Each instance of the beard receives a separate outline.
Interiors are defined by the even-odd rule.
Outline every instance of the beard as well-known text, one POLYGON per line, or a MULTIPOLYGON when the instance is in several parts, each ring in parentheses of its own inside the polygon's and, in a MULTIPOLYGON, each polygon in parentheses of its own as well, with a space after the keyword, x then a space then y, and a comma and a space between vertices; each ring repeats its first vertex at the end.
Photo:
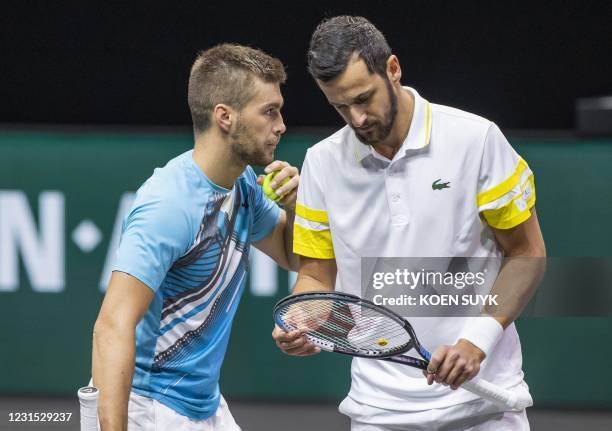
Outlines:
POLYGON ((230 149, 232 154, 232 158, 240 164, 264 166, 270 164, 273 160, 273 155, 269 156, 264 152, 265 142, 258 142, 253 140, 254 133, 252 133, 250 128, 239 120, 238 121, 235 130, 230 133, 230 149))
POLYGON ((373 129, 370 133, 370 136, 365 136, 359 133, 359 131, 351 126, 355 132, 356 136, 363 144, 370 145, 375 145, 386 139, 389 135, 393 127, 397 113, 397 96, 393 91, 391 84, 387 78, 385 82, 389 100, 389 106, 383 117, 382 123, 379 125, 374 125, 373 129))

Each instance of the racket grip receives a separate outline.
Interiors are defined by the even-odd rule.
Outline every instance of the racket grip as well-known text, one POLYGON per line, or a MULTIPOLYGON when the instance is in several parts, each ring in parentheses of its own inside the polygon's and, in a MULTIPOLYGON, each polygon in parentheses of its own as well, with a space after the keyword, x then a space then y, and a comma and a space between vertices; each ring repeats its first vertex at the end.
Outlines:
POLYGON ((97 411, 98 397, 99 393, 97 388, 92 386, 89 386, 78 389, 78 394, 80 405, 80 419, 81 431, 99 431, 97 411))
POLYGON ((464 383, 461 387, 462 388, 480 396, 480 397, 496 403, 512 411, 520 411, 533 405, 533 401, 528 392, 520 392, 520 393, 505 389, 479 378, 475 378, 464 383))

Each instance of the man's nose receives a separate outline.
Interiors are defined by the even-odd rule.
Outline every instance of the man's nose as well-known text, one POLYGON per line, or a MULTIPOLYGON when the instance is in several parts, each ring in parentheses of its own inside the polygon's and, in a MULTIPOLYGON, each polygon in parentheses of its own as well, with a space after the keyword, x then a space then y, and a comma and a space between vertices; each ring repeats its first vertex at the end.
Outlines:
POLYGON ((275 133, 281 135, 285 133, 286 131, 286 127, 282 118, 282 116, 280 116, 280 120, 275 127, 274 130, 275 133))
POLYGON ((366 120, 367 116, 365 112, 361 109, 357 107, 351 106, 350 109, 350 117, 351 123, 354 128, 359 128, 363 126, 366 120))

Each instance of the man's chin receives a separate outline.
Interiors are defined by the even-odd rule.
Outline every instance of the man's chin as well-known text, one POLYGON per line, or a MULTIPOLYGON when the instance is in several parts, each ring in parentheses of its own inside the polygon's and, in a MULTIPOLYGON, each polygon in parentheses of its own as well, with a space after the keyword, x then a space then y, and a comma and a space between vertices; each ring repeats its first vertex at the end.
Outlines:
POLYGON ((265 167, 274 161, 274 154, 273 152, 271 156, 265 156, 263 155, 252 161, 254 162, 247 164, 251 165, 265 167))
POLYGON ((370 138, 372 137, 367 137, 356 131, 355 132, 355 133, 360 142, 364 143, 363 144, 371 146, 376 144, 381 141, 379 140, 370 138))

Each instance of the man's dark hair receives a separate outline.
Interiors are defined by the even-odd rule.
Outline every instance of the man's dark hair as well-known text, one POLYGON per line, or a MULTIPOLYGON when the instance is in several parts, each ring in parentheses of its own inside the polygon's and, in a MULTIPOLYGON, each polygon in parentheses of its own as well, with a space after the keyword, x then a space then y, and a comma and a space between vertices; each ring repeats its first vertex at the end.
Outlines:
POLYGON ((371 23, 365 17, 345 16, 335 17, 322 21, 313 33, 310 43, 308 54, 308 70, 313 77, 323 82, 327 82, 339 76, 346 68, 355 53, 365 61, 369 71, 384 76, 386 72, 387 61, 392 52, 383 34, 371 23))
POLYGON ((191 69, 188 87, 188 100, 194 128, 196 134, 206 131, 210 125, 210 116, 215 106, 221 103, 226 104, 239 111, 249 102, 254 95, 252 87, 253 77, 257 77, 267 83, 285 83, 286 75, 283 64, 279 59, 272 57, 260 50, 235 44, 227 44, 218 45, 200 53, 197 57, 191 69))

